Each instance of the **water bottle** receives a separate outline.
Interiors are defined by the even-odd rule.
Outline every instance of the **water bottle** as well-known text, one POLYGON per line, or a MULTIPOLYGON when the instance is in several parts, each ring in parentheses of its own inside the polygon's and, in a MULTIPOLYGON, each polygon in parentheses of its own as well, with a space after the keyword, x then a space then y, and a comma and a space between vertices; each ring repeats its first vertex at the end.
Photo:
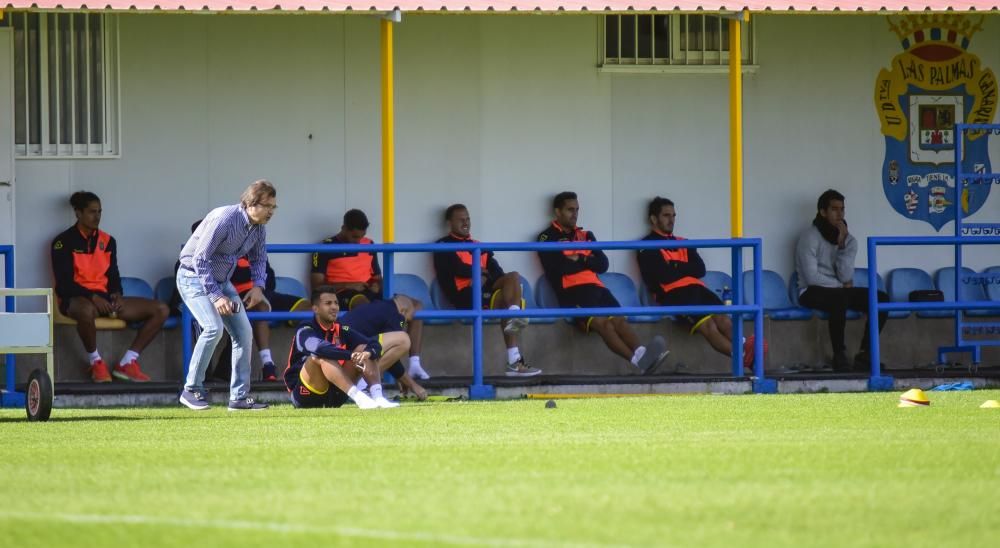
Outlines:
POLYGON ((732 292, 728 286, 724 286, 722 292, 722 299, 725 305, 728 306, 732 305, 732 292))

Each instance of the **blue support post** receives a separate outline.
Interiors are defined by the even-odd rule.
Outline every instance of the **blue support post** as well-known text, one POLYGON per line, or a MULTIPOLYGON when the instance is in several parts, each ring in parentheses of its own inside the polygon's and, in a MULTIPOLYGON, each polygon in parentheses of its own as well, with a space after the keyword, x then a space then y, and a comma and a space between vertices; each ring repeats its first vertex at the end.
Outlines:
POLYGON ((393 295, 393 289, 394 259, 394 252, 388 251, 383 253, 383 299, 390 299, 393 295))
POLYGON ((777 393, 777 380, 766 378, 764 372, 764 336, 763 329, 764 321, 762 303, 761 271, 762 267, 762 249, 761 244, 757 244, 752 247, 753 255, 753 273, 754 299, 753 304, 757 308, 754 313, 754 356, 753 371, 754 379, 752 383, 753 392, 759 394, 772 394, 777 393))
POLYGON ((880 336, 878 328, 878 314, 880 310, 878 299, 876 244, 874 239, 869 238, 867 242, 868 262, 868 323, 870 347, 870 374, 868 385, 869 391, 891 391, 894 387, 894 379, 889 376, 883 376, 880 367, 880 336))
POLYGON ((471 275, 472 289, 472 310, 475 315, 473 323, 473 382, 469 389, 469 397, 474 400, 489 399, 495 399, 495 390, 493 386, 483 384, 482 343, 482 326, 483 322, 481 297, 482 293, 482 273, 481 262, 482 249, 477 247, 472 252, 472 270, 471 275))
MULTIPOLYGON (((733 331, 731 364, 732 368, 732 373, 734 377, 743 377, 743 367, 742 363, 743 357, 742 347, 743 331, 743 325, 742 314, 737 313, 732 315, 732 319, 733 331)), ((732 260, 733 304, 742 304, 743 300, 742 259, 742 248, 738 247, 733 247, 731 253, 732 260)))
MULTIPOLYGON (((8 394, 4 396, 3 406, 10 406, 19 405, 10 398, 15 398, 15 383, 16 379, 15 372, 16 360, 14 354, 5 354, 5 383, 8 394)), ((9 245, 4 246, 0 246, 0 253, 3 257, 4 263, 4 286, 8 288, 15 288, 14 278, 15 274, 14 263, 14 247, 9 245)), ((5 299, 5 312, 11 312, 15 310, 15 298, 8 295, 5 299)), ((23 393, 20 397, 20 405, 23 405, 23 393)))

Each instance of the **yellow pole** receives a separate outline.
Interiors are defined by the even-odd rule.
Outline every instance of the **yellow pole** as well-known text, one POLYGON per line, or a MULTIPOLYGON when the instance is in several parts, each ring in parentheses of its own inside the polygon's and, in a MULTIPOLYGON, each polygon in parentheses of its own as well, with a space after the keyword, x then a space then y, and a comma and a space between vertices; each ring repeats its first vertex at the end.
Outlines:
POLYGON ((383 228, 382 241, 388 243, 394 242, 394 137, 393 82, 393 22, 384 18, 380 21, 381 35, 381 102, 382 166, 382 200, 383 228))
MULTIPOLYGON (((741 31, 741 22, 735 18, 729 20, 729 37, 730 41, 729 62, 730 138, 730 176, 731 194, 730 198, 731 222, 731 237, 740 239, 743 235, 743 190, 742 109, 742 73, 741 64, 742 58, 741 31)), ((749 21, 749 11, 743 13, 745 19, 749 21)))

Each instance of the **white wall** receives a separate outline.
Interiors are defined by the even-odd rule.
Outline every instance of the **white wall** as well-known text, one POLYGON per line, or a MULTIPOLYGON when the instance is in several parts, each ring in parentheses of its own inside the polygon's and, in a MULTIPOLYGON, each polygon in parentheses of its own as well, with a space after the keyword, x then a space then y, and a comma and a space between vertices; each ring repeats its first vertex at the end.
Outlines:
MULTIPOLYGON (((169 274, 190 224, 212 207, 233 202, 252 178, 269 177, 278 185, 280 209, 269 227, 270 242, 307 243, 337 232, 344 209, 357 206, 370 214, 372 238, 381 239, 377 19, 365 16, 131 15, 120 16, 123 157, 112 160, 22 160, 17 162, 18 277, 20 286, 47 285, 50 279, 47 246, 52 237, 74 221, 67 199, 74 190, 92 190, 104 199, 104 228, 118 238, 123 273, 152 282, 169 274)), ((645 202, 658 193, 678 202, 678 234, 688 237, 725 237, 729 234, 727 81, 725 75, 607 74, 596 71, 597 16, 451 16, 406 14, 396 29, 397 242, 431 241, 444 232, 440 216, 447 204, 461 200, 472 208, 474 236, 485 241, 531 240, 548 222, 550 196, 561 190, 577 190, 582 200, 581 224, 603 240, 639 238, 645 233, 645 202)), ((846 193, 850 228, 860 238, 873 234, 936 235, 930 225, 901 218, 884 200, 879 174, 884 146, 872 100, 875 77, 901 49, 882 16, 795 16, 757 15, 760 70, 745 82, 745 234, 765 239, 765 265, 788 275, 795 233, 811 221, 817 194, 832 186, 846 193)), ((990 16, 970 48, 990 67, 1000 71, 1000 17, 990 16)), ((948 253, 909 249, 886 252, 879 269, 912 264, 932 271, 947 262, 948 253)), ((534 256, 510 253, 500 256, 505 267, 533 279, 539 272, 534 256)), ((274 256, 279 274, 306 277, 305 257, 274 256)), ((1000 263, 996 251, 970 249, 968 263, 976 267, 1000 263)), ((996 191, 973 221, 1000 220, 1000 197, 996 191)), ((426 257, 401 259, 401 269, 431 276, 426 257)), ((631 254, 613 253, 613 269, 635 273, 631 254)), ((710 268, 729 270, 725 252, 709 252, 710 268)), ((993 165, 1000 165, 1000 141, 992 142, 993 165)))

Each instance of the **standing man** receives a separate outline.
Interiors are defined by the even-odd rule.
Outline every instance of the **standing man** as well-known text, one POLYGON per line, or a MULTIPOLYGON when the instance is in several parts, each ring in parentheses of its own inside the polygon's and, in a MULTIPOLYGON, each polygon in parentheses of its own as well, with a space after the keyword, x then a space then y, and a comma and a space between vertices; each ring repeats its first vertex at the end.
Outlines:
MULTIPOLYGON (((348 311, 382 298, 382 275, 376 253, 360 252, 324 252, 313 254, 312 259, 310 282, 313 290, 322 285, 326 285, 335 288, 341 310, 348 311)), ((373 244, 372 240, 366 237, 369 221, 363 210, 351 209, 344 214, 342 226, 339 233, 322 241, 323 244, 373 244)), ((422 342, 422 320, 409 321, 408 332, 411 342, 408 372, 413 378, 426 379, 431 378, 421 365, 419 356, 422 342)), ((418 311, 422 306, 419 300, 413 300, 418 311)))
MULTIPOLYGON (((620 307, 619 303, 598 278, 598 274, 608 271, 609 261, 602 250, 568 250, 538 253, 546 278, 554 291, 560 306, 565 308, 620 307)), ((586 333, 593 329, 597 331, 608 348, 645 374, 655 370, 668 353, 664 339, 659 336, 654 337, 648 347, 640 345, 637 337, 623 316, 577 318, 576 325, 586 333)), ((556 195, 553 201, 554 219, 549 227, 540 233, 537 240, 541 242, 596 242, 594 234, 576 225, 580 208, 576 193, 566 191, 556 195)))
POLYGON ((84 191, 73 193, 70 199, 77 220, 76 224, 58 235, 52 242, 51 257, 59 308, 62 313, 76 321, 77 331, 90 361, 89 373, 93 382, 102 383, 110 382, 112 374, 117 379, 136 382, 148 382, 150 378, 141 370, 138 360, 140 354, 161 329, 169 314, 169 310, 165 304, 149 299, 123 296, 121 280, 118 264, 116 239, 99 229, 102 213, 101 201, 96 194, 84 191), (102 316, 121 319, 130 322, 142 322, 134 340, 118 364, 110 373, 97 348, 95 319, 102 316))
POLYGON ((266 285, 266 224, 277 209, 275 188, 268 180, 257 180, 243 192, 240 203, 212 209, 182 248, 177 276, 177 286, 182 299, 202 328, 193 351, 184 388, 179 402, 195 411, 209 408, 203 385, 204 377, 215 348, 225 329, 232 338, 232 369, 228 410, 260 410, 268 407, 249 396, 250 364, 253 336, 246 309, 255 307, 264 300, 263 291, 266 285), (245 256, 249 261, 253 285, 241 300, 230 279, 240 258, 245 256))
MULTIPOLYGON (((640 272, 647 289, 651 292, 656 303, 662 306, 681 306, 722 305, 723 301, 700 280, 706 273, 705 265, 696 248, 644 249, 638 251, 637 256, 640 272)), ((676 315, 678 321, 687 325, 691 334, 700 333, 716 351, 726 356, 732 356, 732 323, 729 315, 698 314, 698 315, 676 315)), ((676 241, 684 239, 673 235, 676 216, 675 205, 671 200, 657 196, 648 205, 648 220, 652 231, 642 239, 646 241, 676 241)), ((743 340, 743 367, 752 367, 754 356, 754 337, 750 336, 743 340)))
MULTIPOLYGON (((833 353, 833 369, 839 372, 850 371, 853 367, 846 354, 845 335, 847 309, 868 313, 868 289, 853 287, 854 264, 857 251, 857 241, 849 232, 845 217, 845 197, 835 190, 829 189, 818 198, 816 216, 811 225, 799 235, 795 252, 795 260, 799 286, 799 301, 801 305, 829 313, 828 327, 833 353)), ((870 362, 868 317, 859 351, 853 365, 855 369, 866 369, 870 362)), ((880 333, 888 317, 888 312, 879 312, 878 329, 880 333)), ((888 302, 888 296, 885 292, 877 291, 878 302, 888 302)))
MULTIPOLYGON (((483 310, 498 309, 521 310, 524 305, 519 273, 515 272, 505 273, 496 260, 492 251, 480 254, 481 274, 481 301, 483 310)), ((437 275, 437 281, 445 295, 455 308, 467 310, 472 308, 472 253, 467 251, 434 253, 434 264, 437 275)), ((541 370, 526 365, 517 344, 517 333, 529 324, 527 318, 514 318, 500 322, 507 350, 506 375, 526 377, 540 374, 541 370)), ((448 235, 439 239, 436 243, 463 243, 476 242, 471 237, 471 219, 466 206, 462 204, 453 204, 445 211, 445 220, 450 230, 448 235)))

